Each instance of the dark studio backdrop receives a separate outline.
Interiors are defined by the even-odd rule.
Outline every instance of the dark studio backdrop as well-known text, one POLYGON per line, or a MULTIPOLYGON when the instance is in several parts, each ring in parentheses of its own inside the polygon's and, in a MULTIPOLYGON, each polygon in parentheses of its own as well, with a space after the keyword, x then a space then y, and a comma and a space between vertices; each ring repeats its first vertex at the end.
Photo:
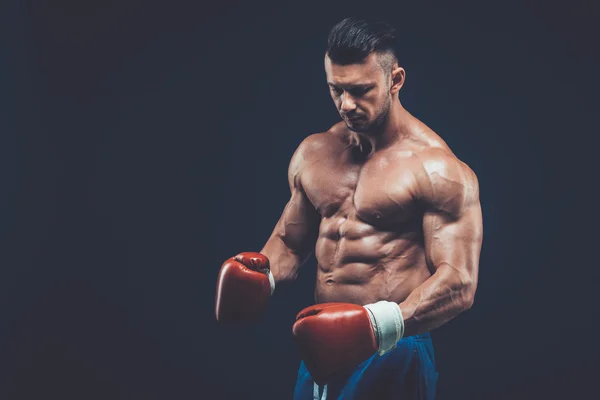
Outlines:
POLYGON ((0 399, 291 399, 299 359, 290 334, 296 312, 311 304, 316 262, 311 257, 294 285, 277 291, 263 324, 243 330, 222 329, 214 320, 215 281, 222 261, 241 251, 259 251, 288 200, 287 165, 294 150, 306 135, 329 128, 339 118, 327 91, 322 62, 326 36, 331 25, 349 15, 385 18, 398 29, 400 62, 408 74, 400 99, 407 109, 439 133, 479 177, 484 218, 484 239, 477 296, 473 309, 432 333, 440 375, 437 399, 594 398, 584 393, 596 390, 598 348, 594 341, 597 270, 595 199, 591 191, 597 183, 594 152, 598 29, 593 8, 582 2, 246 2, 70 1, 2 2, 0 19, 1 43, 0 176, 3 181, 0 282, 0 399))

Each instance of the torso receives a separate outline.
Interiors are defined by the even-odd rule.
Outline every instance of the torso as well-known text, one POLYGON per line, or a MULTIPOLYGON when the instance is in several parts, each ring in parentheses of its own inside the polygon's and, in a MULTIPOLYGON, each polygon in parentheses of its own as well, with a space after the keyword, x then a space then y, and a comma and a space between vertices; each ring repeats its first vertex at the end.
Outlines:
POLYGON ((359 147, 349 145, 349 133, 343 124, 338 124, 328 132, 319 135, 318 142, 307 156, 300 174, 300 181, 305 194, 322 217, 315 252, 318 265, 315 295, 316 303, 333 302, 349 302, 359 304, 366 304, 382 300, 401 302, 419 285, 432 274, 426 260, 422 227, 423 217, 423 206, 419 201, 420 185, 427 183, 419 153, 437 145, 442 151, 449 151, 441 139, 431 131, 421 131, 414 137, 405 139, 396 144, 368 155, 361 153, 359 147))

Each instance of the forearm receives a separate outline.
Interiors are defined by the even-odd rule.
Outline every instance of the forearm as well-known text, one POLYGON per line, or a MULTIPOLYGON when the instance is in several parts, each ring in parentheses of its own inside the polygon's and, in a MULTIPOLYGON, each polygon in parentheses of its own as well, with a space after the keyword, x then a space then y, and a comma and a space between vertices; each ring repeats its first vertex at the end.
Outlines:
POLYGON ((260 252, 269 258, 271 270, 276 283, 286 281, 291 282, 297 277, 299 269, 306 260, 310 254, 310 251, 306 250, 290 248, 280 235, 273 234, 260 252))
POLYGON ((414 290, 404 301, 399 304, 404 319, 405 329, 404 336, 409 336, 429 331, 438 327, 454 318, 472 306, 475 290, 475 282, 448 264, 442 264, 433 275, 414 290))

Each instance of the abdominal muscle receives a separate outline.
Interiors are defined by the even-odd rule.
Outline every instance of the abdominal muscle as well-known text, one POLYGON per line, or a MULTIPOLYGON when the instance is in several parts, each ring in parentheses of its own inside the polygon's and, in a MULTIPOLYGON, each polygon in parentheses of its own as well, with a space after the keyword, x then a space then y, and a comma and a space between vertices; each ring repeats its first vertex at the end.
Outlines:
POLYGON ((335 221, 322 220, 320 233, 316 246, 315 256, 318 262, 315 296, 316 303, 339 302, 347 302, 362 305, 384 300, 400 303, 418 286, 431 275, 426 263, 421 231, 415 227, 411 230, 390 231, 376 230, 373 226, 360 221, 343 220, 343 230, 339 219, 335 221))

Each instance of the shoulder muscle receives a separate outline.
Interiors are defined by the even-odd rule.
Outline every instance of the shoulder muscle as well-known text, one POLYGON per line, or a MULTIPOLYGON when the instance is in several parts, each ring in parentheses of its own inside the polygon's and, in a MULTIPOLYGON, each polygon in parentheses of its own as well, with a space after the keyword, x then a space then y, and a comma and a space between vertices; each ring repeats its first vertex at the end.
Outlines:
POLYGON ((324 133, 314 133, 304 138, 291 157, 288 170, 288 180, 291 188, 298 187, 300 183, 299 179, 302 171, 307 164, 317 155, 319 151, 325 144, 325 138, 323 137, 324 133))
POLYGON ((459 218, 471 204, 476 203, 479 199, 479 192, 478 179, 472 169, 452 154, 441 149, 429 149, 419 155, 422 166, 422 178, 420 179, 421 197, 429 207, 439 210, 454 218, 459 218))

